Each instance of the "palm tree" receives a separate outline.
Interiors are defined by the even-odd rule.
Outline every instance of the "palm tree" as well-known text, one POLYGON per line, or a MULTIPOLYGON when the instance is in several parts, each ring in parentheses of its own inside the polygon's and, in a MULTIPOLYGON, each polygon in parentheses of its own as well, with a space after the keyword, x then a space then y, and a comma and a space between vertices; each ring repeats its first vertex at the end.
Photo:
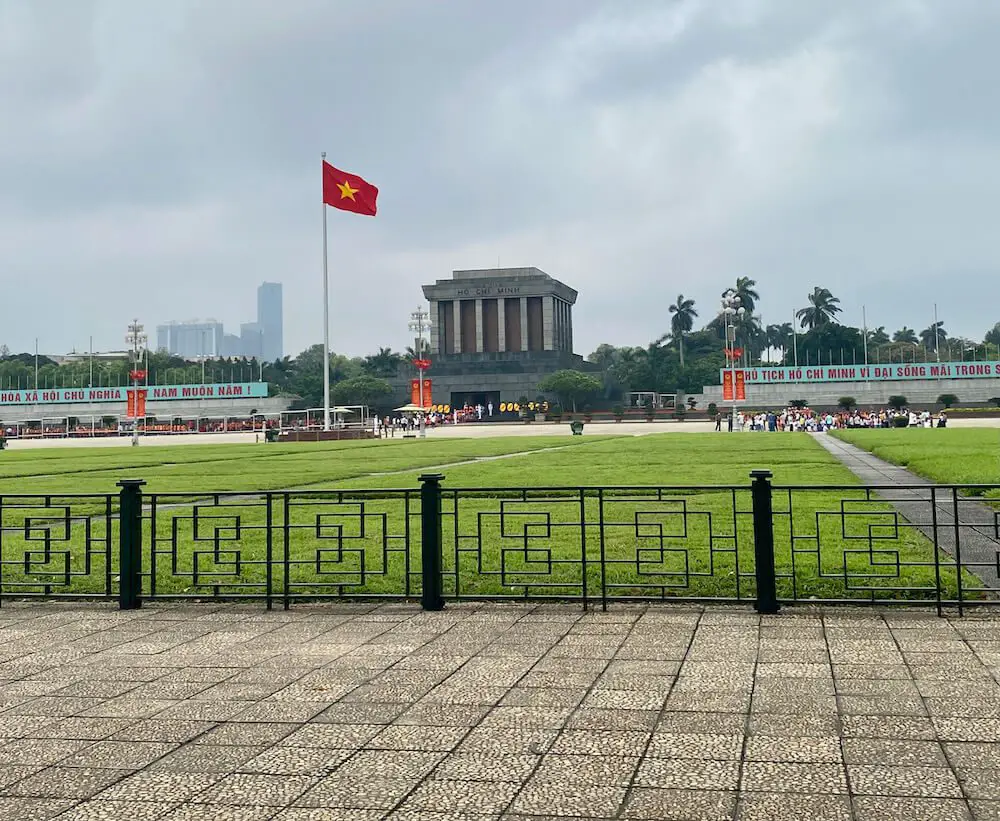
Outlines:
POLYGON ((673 338, 677 341, 681 367, 684 368, 684 349, 683 342, 684 334, 691 331, 693 327, 693 319, 699 315, 694 307, 695 303, 693 299, 685 299, 681 293, 677 299, 676 303, 669 306, 669 311, 672 315, 671 320, 671 329, 673 338))
MULTIPOLYGON (((746 309, 746 315, 752 315, 757 301, 760 299, 759 293, 754 289, 756 285, 756 281, 748 277, 739 277, 736 282, 735 288, 726 290, 734 290, 736 295, 741 299, 740 305, 746 309)), ((722 292, 724 297, 726 292, 722 292)))
POLYGON ((909 343, 914 345, 918 344, 918 338, 916 332, 912 329, 904 325, 901 329, 896 331, 893 335, 893 341, 899 343, 909 343))
POLYGON ((927 350, 936 350, 947 338, 947 334, 943 326, 943 321, 937 321, 927 328, 920 332, 919 336, 922 343, 927 350), (935 334, 937 338, 935 341, 935 334))
POLYGON ((414 341, 414 345, 406 347, 404 357, 408 360, 414 360, 429 357, 431 352, 429 340, 422 338, 419 341, 419 350, 417 347, 417 340, 414 341))
POLYGON ((891 342, 890 338, 885 329, 885 326, 879 326, 878 328, 868 331, 868 338, 869 344, 876 346, 881 346, 891 342))
POLYGON ((840 300, 832 295, 828 289, 816 286, 812 293, 808 295, 809 307, 801 309, 796 312, 796 316, 800 321, 801 327, 810 329, 835 322, 835 316, 843 310, 839 306, 840 300))
POLYGON ((780 349, 782 354, 782 361, 784 361, 787 348, 791 342, 794 331, 791 322, 769 325, 766 330, 767 346, 773 349, 780 349))

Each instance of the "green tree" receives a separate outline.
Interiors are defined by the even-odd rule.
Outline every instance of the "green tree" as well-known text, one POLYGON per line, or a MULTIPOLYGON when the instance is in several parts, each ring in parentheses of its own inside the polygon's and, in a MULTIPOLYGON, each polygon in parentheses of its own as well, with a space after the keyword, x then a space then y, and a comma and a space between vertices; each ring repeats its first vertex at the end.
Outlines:
POLYGON ((941 320, 934 323, 927 328, 920 332, 919 337, 924 347, 931 351, 938 350, 941 345, 947 340, 947 333, 944 328, 944 324, 941 320))
POLYGON ((918 344, 918 336, 914 330, 904 325, 901 329, 896 331, 893 335, 893 341, 897 343, 907 343, 915 345, 918 344))
POLYGON ((879 346, 889 343, 891 340, 885 329, 885 326, 880 326, 875 329, 868 331, 868 340, 870 345, 879 346))
POLYGON ((695 309, 695 300, 687 299, 681 294, 677 299, 676 303, 669 306, 669 311, 671 315, 671 331, 673 339, 677 342, 681 368, 684 368, 684 335, 693 329, 694 319, 699 315, 695 309))
POLYGON ((537 387, 540 392, 554 394, 558 396, 563 407, 571 407, 573 412, 577 412, 577 402, 581 402, 601 391, 602 386, 599 380, 588 374, 574 370, 560 370, 549 375, 539 382, 537 387))
POLYGON ((799 320, 802 328, 811 329, 836 322, 836 314, 843 312, 839 305, 840 300, 832 295, 828 289, 817 286, 808 296, 809 306, 796 312, 796 316, 799 320))
POLYGON ((959 401, 957 395, 949 393, 938 395, 937 402, 946 408, 950 408, 959 401))
POLYGON ((403 358, 400 354, 394 352, 388 347, 381 347, 377 353, 364 357, 363 369, 366 374, 377 377, 386 378, 391 378, 396 376, 403 358))
POLYGON ((340 381, 333 387, 331 392, 334 402, 341 405, 365 405, 371 407, 380 407, 392 393, 392 387, 384 380, 364 374, 340 381))
POLYGON ((755 289, 757 282, 749 277, 742 276, 737 279, 734 290, 741 300, 741 304, 746 310, 746 315, 753 315, 756 305, 760 298, 759 294, 755 289))
POLYGON ((851 396, 843 396, 838 399, 838 406, 846 411, 850 411, 857 403, 855 397, 851 396))

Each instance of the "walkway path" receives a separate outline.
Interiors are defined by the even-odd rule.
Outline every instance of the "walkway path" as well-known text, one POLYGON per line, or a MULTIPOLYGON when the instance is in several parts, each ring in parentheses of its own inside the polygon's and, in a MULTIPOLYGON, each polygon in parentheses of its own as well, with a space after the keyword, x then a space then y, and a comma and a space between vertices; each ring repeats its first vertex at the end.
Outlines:
POLYGON ((941 619, 917 610, 801 609, 763 618, 743 608, 656 605, 582 614, 574 605, 454 605, 439 613, 422 613, 415 605, 367 606, 343 604, 267 612, 257 605, 156 605, 119 613, 100 603, 4 605, 0 617, 0 819, 71 821, 124 818, 164 821, 375 821, 525 821, 551 818, 862 821, 996 819, 1000 810, 1000 656, 996 616, 941 619))
POLYGON ((903 468, 878 458, 871 453, 828 434, 818 434, 813 437, 821 446, 842 463, 865 485, 894 486, 900 489, 885 489, 878 492, 878 498, 890 502, 896 511, 942 550, 953 557, 960 556, 962 565, 981 579, 986 587, 1000 592, 1000 542, 996 533, 998 511, 983 503, 946 488, 933 491, 934 483, 903 468))

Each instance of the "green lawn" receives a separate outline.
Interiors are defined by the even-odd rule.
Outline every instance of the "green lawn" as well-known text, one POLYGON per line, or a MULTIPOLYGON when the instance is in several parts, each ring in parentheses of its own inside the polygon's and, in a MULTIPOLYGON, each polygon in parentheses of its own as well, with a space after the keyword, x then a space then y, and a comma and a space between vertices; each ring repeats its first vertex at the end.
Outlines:
MULTIPOLYGON (((399 595, 419 593, 420 504, 417 475, 432 465, 445 475, 443 536, 448 594, 579 596, 585 584, 588 596, 752 598, 754 565, 749 470, 772 469, 775 485, 841 485, 840 489, 774 492, 775 549, 782 597, 934 599, 934 572, 931 547, 922 535, 896 526, 888 506, 868 500, 851 475, 805 434, 731 436, 707 433, 619 437, 541 437, 316 444, 5 452, 0 460, 2 493, 53 494, 18 508, 10 498, 3 500, 2 589, 7 595, 25 591, 100 593, 117 574, 117 522, 114 496, 74 501, 57 497, 67 493, 113 493, 117 478, 136 476, 149 480, 147 503, 156 502, 147 512, 144 530, 146 586, 164 594, 209 596, 279 594, 399 595), (450 463, 523 451, 542 451, 465 465, 450 463), (310 488, 266 496, 251 491, 310 488), (205 498, 205 491, 233 491, 236 495, 205 498)), ((941 569, 944 596, 955 590, 955 570, 941 569)))
POLYGON ((834 433, 839 438, 865 449, 882 459, 904 466, 915 473, 943 484, 1000 484, 1000 429, 989 428, 969 429, 904 429, 847 430, 834 433))

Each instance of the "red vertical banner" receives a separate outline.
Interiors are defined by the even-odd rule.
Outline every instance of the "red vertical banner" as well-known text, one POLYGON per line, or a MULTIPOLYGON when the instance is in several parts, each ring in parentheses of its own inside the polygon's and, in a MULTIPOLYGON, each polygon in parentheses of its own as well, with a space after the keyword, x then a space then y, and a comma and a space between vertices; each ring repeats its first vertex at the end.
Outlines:
POLYGON ((423 379, 423 407, 429 410, 432 406, 432 379, 423 379))
POLYGON ((126 416, 130 419, 134 419, 136 410, 136 400, 135 391, 132 389, 127 389, 127 409, 126 416))
POLYGON ((145 418, 146 414, 147 389, 140 389, 136 392, 137 394, 135 404, 135 418, 145 418))
POLYGON ((723 374, 723 401, 733 401, 734 395, 733 374, 731 370, 726 370, 723 374))
POLYGON ((745 386, 745 373, 742 369, 735 372, 735 397, 737 401, 745 401, 746 397, 745 386))
POLYGON ((411 392, 410 403, 414 405, 419 405, 420 393, 420 379, 411 379, 410 384, 411 392))

